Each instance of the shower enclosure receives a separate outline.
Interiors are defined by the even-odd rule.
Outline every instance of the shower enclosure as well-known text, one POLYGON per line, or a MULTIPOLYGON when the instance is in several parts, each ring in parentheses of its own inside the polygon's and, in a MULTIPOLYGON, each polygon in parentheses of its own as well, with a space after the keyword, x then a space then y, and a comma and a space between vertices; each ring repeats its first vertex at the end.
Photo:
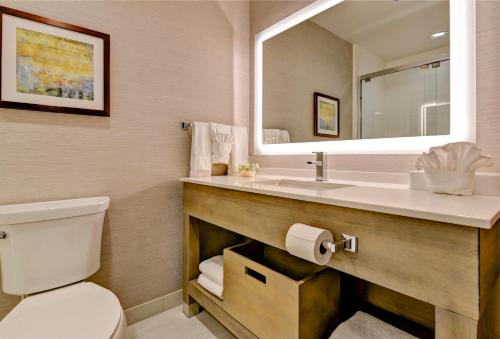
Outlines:
POLYGON ((359 77, 360 96, 358 122, 358 134, 360 139, 421 136, 438 135, 448 135, 450 130, 450 93, 449 58, 425 63, 420 63, 388 69, 359 77))

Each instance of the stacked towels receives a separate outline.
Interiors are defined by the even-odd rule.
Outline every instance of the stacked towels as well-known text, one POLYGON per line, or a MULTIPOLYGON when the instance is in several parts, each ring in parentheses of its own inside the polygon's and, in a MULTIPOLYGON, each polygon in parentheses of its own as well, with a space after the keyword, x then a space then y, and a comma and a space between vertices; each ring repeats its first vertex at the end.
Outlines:
POLYGON ((199 264, 199 269, 201 273, 198 278, 198 283, 208 291, 213 294, 222 299, 223 291, 223 255, 218 255, 203 261, 199 264))

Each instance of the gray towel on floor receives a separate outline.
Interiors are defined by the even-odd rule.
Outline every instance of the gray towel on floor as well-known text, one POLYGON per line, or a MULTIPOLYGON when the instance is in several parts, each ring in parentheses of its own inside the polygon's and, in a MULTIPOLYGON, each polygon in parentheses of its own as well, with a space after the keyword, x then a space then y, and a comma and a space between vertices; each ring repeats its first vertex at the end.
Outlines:
POLYGON ((335 330, 330 337, 330 339, 415 339, 417 338, 403 331, 372 316, 360 311, 359 310, 356 314, 346 321, 340 324, 335 330))

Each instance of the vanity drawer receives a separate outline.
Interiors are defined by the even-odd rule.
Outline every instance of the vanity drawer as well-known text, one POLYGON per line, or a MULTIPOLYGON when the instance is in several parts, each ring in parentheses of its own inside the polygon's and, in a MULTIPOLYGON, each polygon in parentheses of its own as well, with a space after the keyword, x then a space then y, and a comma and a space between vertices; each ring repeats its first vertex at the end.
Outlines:
POLYGON ((327 337, 338 311, 338 307, 340 288, 340 278, 338 273, 330 269, 321 267, 292 256, 281 250, 255 241, 246 244, 240 245, 224 250, 224 310, 260 338, 322 338, 327 337))

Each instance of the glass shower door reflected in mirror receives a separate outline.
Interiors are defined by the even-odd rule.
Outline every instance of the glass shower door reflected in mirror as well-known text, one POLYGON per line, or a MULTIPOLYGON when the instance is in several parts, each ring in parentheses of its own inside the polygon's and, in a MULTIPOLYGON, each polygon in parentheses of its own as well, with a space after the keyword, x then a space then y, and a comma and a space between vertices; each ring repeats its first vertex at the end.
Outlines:
POLYGON ((397 69, 378 72, 360 77, 360 100, 359 105, 360 109, 359 122, 359 139, 441 135, 449 135, 450 121, 450 97, 449 74, 449 60, 445 59, 415 66, 401 67, 397 69))

